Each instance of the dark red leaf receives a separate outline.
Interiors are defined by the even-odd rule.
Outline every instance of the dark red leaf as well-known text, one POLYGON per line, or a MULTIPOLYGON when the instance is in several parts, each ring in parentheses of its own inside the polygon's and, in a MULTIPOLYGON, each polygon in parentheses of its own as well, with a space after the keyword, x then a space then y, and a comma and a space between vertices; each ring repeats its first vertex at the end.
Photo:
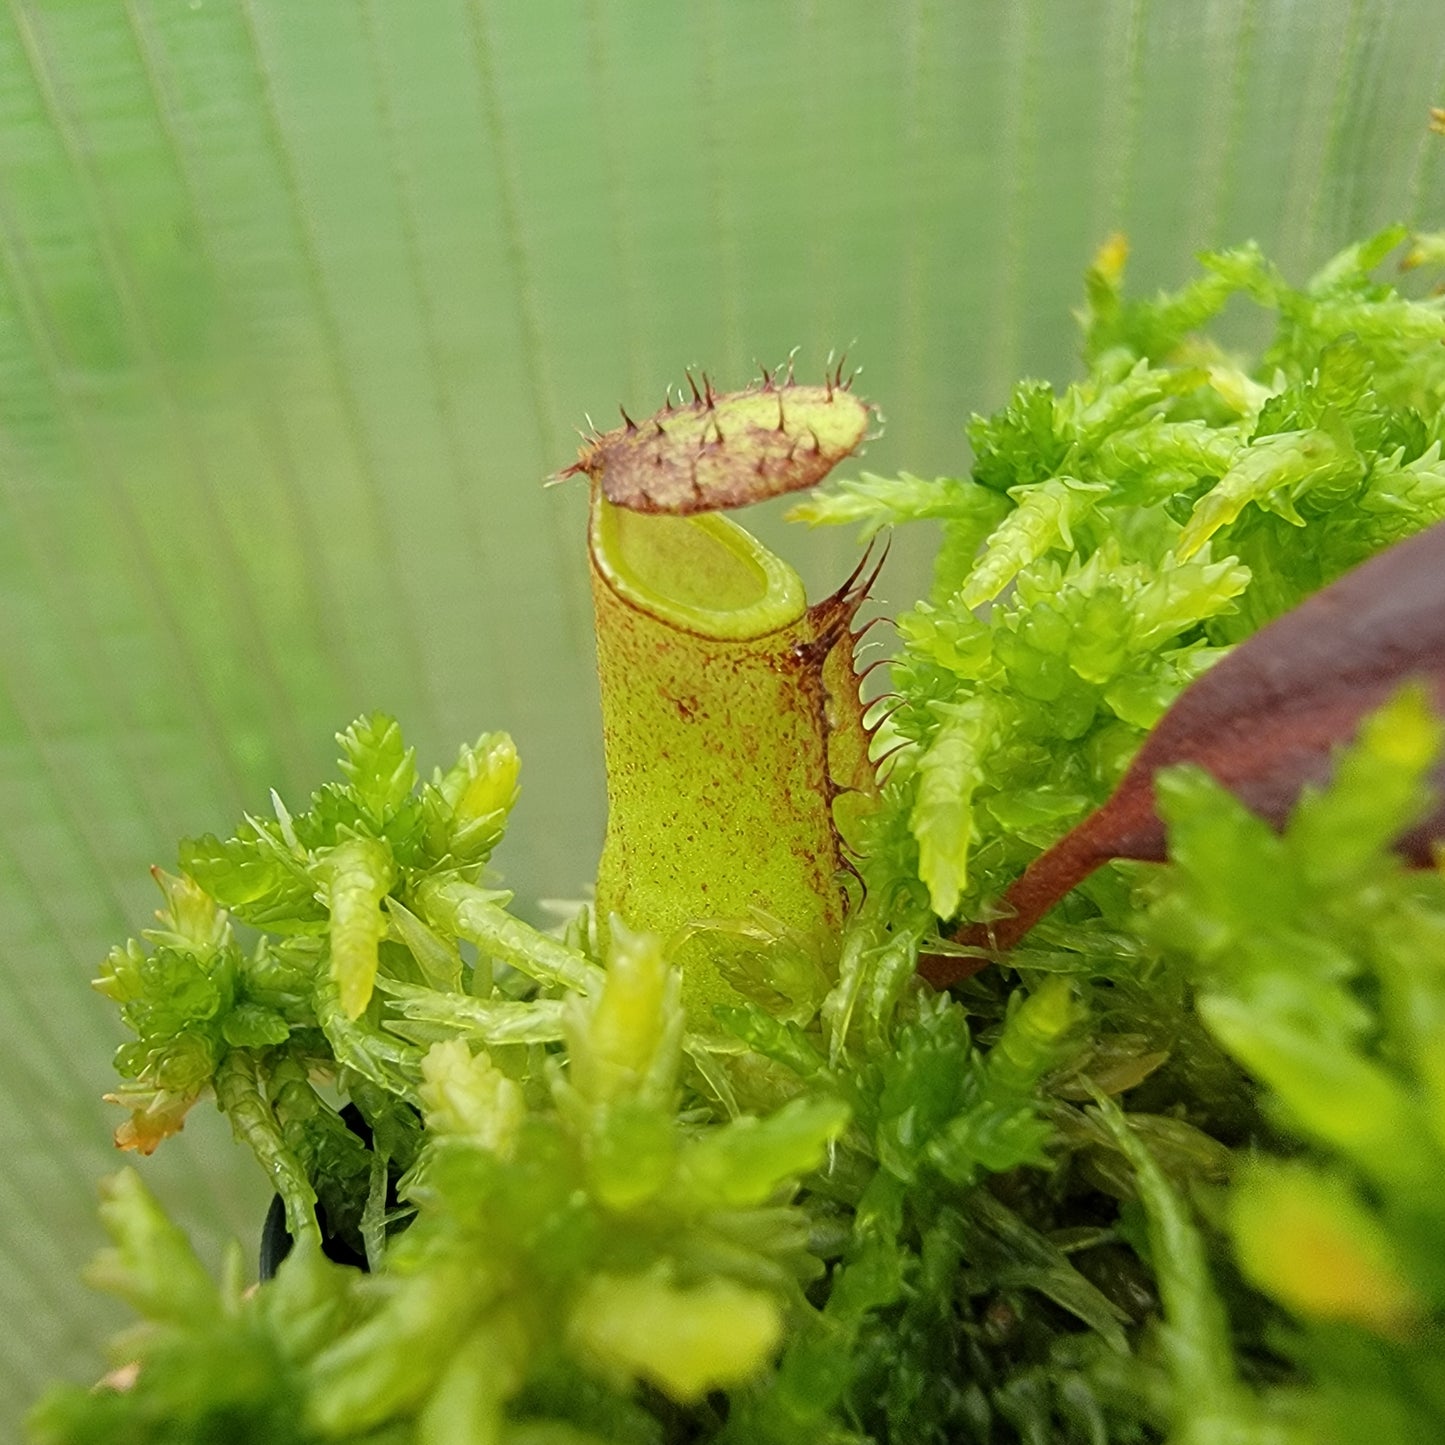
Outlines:
MULTIPOLYGON (((1166 857, 1164 829, 1155 809, 1153 779, 1158 770, 1185 762, 1200 765, 1274 826, 1283 826, 1305 785, 1328 780, 1335 749, 1353 737, 1361 720, 1409 679, 1422 679, 1431 689, 1436 707, 1445 713, 1445 523, 1439 523, 1366 562, 1251 637, 1184 691, 1149 735, 1112 797, 1034 861, 1004 894, 1004 917, 963 927, 954 941, 997 954, 1014 946, 1066 894, 1100 865, 1116 857, 1159 862, 1166 857)), ((1414 866, 1429 866, 1432 844, 1445 838, 1444 796, 1431 815, 1398 841, 1399 852, 1414 866)), ((920 973, 941 988, 978 970, 988 958, 931 955, 921 960, 920 973)), ((1445 795, 1444 761, 1433 776, 1445 795)))

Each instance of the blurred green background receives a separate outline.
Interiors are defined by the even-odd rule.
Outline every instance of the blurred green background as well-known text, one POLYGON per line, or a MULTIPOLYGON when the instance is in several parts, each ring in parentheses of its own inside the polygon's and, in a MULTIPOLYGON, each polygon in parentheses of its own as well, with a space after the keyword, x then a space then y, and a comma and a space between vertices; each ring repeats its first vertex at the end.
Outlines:
MULTIPOLYGON (((48 1376, 97 1373, 97 1340, 119 1315, 76 1277, 98 1242, 93 1181, 117 1162, 108 1139, 119 1112, 100 1103, 119 1030, 88 982, 107 946, 145 923, 156 902, 145 866, 173 861, 175 840, 264 807, 269 786, 298 801, 331 770, 334 732, 362 709, 397 713, 427 768, 485 728, 509 728, 524 754, 524 796, 499 863, 529 911, 585 890, 600 846, 603 802, 581 537, 583 493, 539 485, 575 451, 574 423, 651 410, 690 364, 730 386, 799 345, 799 375, 818 376, 830 349, 846 347, 889 424, 865 464, 932 475, 967 466, 960 428, 1022 373, 1068 378, 1081 269, 1105 234, 1128 231, 1136 288, 1182 281, 1197 249, 1254 237, 1296 277, 1345 241, 1392 220, 1445 223, 1445 137, 1429 133, 1429 106, 1445 101, 1445 34, 1438 0, 1013 0, 685 0, 11 0, 0 12, 0 1109, 0 1434, 48 1376)), ((253 1248, 267 1189, 204 1108, 143 1170, 214 1257, 231 1235, 253 1248)), ((851 538, 784 534, 775 509, 761 525, 817 586, 837 579, 853 556, 851 538)), ((897 549, 882 592, 901 605, 922 587, 926 557, 897 549)))

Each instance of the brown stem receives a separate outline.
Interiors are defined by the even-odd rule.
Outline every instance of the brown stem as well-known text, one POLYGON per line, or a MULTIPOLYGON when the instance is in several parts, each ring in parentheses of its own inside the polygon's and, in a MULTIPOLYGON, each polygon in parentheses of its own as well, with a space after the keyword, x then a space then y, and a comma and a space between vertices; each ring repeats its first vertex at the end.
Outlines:
POLYGON ((1033 860, 1002 896, 1003 913, 997 919, 967 923, 951 935, 951 940, 965 947, 988 951, 977 955, 929 954, 921 956, 917 972, 937 990, 973 975, 1014 947, 1056 903, 1110 857, 1108 850, 1100 846, 1092 817, 1033 860))

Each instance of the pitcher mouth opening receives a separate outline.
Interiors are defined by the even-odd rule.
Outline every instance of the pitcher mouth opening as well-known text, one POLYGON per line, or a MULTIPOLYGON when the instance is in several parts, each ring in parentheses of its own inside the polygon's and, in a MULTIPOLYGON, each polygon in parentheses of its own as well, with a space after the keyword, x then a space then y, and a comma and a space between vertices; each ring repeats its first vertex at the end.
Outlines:
POLYGON ((616 506, 595 492, 592 505, 589 543, 597 573, 623 601, 677 627, 712 638, 741 641, 761 637, 797 622, 806 613, 806 595, 799 575, 742 527, 714 511, 684 516, 640 513, 616 506))

